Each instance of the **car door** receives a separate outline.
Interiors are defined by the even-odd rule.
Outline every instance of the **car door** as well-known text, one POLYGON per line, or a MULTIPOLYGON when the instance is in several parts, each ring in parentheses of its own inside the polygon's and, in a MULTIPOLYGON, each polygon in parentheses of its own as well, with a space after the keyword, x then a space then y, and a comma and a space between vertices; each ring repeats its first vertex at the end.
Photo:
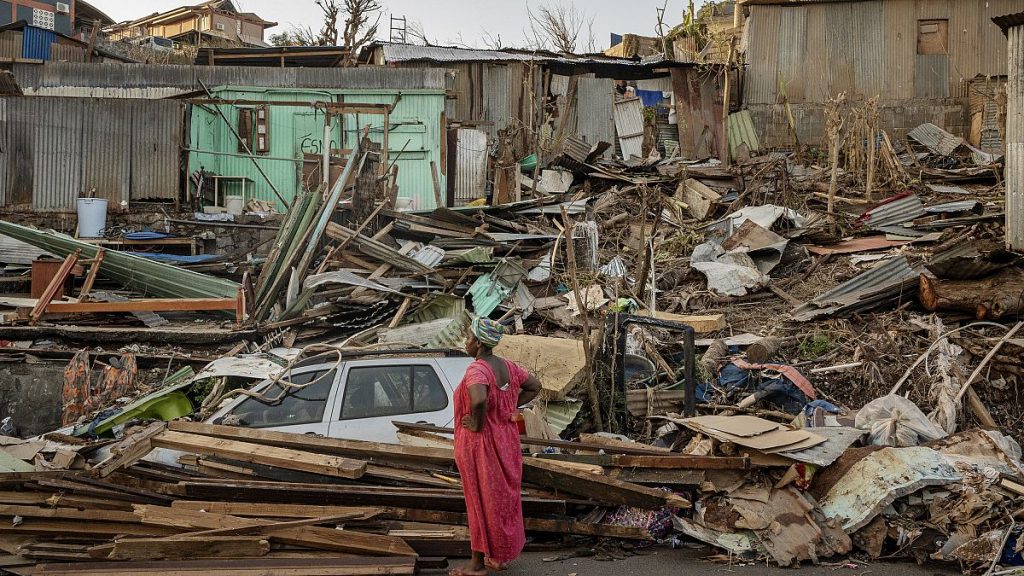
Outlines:
POLYGON ((397 430, 391 422, 404 421, 445 426, 453 420, 452 388, 433 359, 393 359, 377 361, 353 362, 346 366, 340 391, 341 396, 328 432, 331 437, 389 443, 398 443, 397 430))
POLYGON ((278 384, 257 387, 258 395, 242 399, 215 416, 213 422, 267 430, 304 434, 327 435, 338 388, 336 384, 338 369, 332 364, 295 369, 278 384))

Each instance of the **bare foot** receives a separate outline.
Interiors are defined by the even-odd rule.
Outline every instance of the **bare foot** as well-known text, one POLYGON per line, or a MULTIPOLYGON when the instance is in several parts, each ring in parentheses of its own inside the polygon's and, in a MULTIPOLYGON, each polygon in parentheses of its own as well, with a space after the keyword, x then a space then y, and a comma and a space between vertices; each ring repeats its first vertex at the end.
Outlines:
POLYGON ((490 558, 485 558, 485 567, 490 570, 498 572, 506 571, 508 568, 508 564, 498 562, 490 558))
POLYGON ((472 567, 461 567, 453 569, 449 572, 449 576, 487 576, 487 570, 485 569, 474 570, 472 567))

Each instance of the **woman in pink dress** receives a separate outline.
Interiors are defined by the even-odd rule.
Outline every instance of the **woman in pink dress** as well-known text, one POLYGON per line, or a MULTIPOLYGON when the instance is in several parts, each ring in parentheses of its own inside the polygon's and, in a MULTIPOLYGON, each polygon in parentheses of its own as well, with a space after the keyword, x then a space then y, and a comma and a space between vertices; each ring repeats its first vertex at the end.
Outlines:
POLYGON ((503 336, 503 325, 485 318, 475 318, 466 335, 466 351, 477 360, 469 366, 455 393, 455 458, 461 477, 468 516, 472 550, 472 559, 469 565, 450 571, 451 576, 484 576, 488 569, 500 571, 520 554, 525 544, 521 497, 522 455, 517 421, 518 407, 527 404, 539 394, 542 383, 518 365, 494 355, 493 350, 503 336))

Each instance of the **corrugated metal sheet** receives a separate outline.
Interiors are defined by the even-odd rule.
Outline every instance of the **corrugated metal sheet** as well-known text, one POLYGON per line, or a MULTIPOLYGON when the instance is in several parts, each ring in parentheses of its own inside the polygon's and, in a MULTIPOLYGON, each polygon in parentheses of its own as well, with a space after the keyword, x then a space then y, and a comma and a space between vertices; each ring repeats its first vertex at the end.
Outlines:
POLYGON ((1017 263, 1020 258, 1010 252, 1002 251, 983 255, 973 242, 965 242, 936 255, 926 264, 926 268, 938 277, 947 279, 960 280, 979 278, 986 276, 1017 263))
POLYGON ((455 192, 454 197, 456 206, 461 206, 469 203, 486 195, 487 161, 487 134, 479 130, 463 128, 457 130, 456 137, 456 149, 455 192))
MULTIPOLYGON (((807 77, 805 68, 807 61, 805 57, 807 49, 807 10, 800 8, 783 8, 780 14, 780 28, 778 36, 778 67, 779 81, 784 82, 787 98, 792 102, 805 102, 807 77)), ((772 88, 772 94, 778 94, 778 85, 772 88)), ((774 96, 771 101, 776 102, 778 97, 774 96)))
POLYGON ((829 316, 868 310, 879 306, 904 294, 909 298, 914 293, 913 286, 918 282, 919 270, 910 266, 904 255, 884 261, 869 271, 863 273, 804 304, 791 312, 793 319, 799 321, 807 321, 829 316))
POLYGON ((34 131, 32 205, 35 210, 56 211, 72 209, 76 204, 76 199, 83 190, 81 177, 83 158, 82 143, 86 100, 55 101, 50 99, 25 98, 11 102, 8 113, 19 114, 34 119, 34 131))
POLYGON ((0 58, 14 60, 22 58, 23 36, 21 32, 12 30, 4 33, 0 33, 0 58))
POLYGON ((0 234, 0 263, 11 264, 29 265, 35 260, 43 256, 56 257, 45 250, 36 247, 16 239, 0 234))
POLYGON ((57 41, 58 37, 53 31, 43 29, 30 26, 25 26, 23 30, 23 42, 22 57, 27 59, 50 60, 51 56, 51 50, 53 43, 57 41))
POLYGON ((146 102, 133 102, 133 143, 131 149, 131 200, 177 200, 179 185, 179 148, 182 141, 183 124, 182 105, 176 101, 160 101, 146 102))
POLYGON ((7 117, 7 98, 0 98, 0 206, 6 206, 8 203, 8 184, 7 180, 8 168, 8 156, 7 117))
POLYGON ((514 88, 511 84, 511 71, 507 64, 485 65, 484 100, 484 120, 494 123, 487 128, 491 139, 496 138, 498 130, 502 130, 509 124, 512 117, 512 100, 514 96, 514 88))
POLYGON ((1024 24, 1008 28, 1009 76, 1007 86, 1006 155, 1005 161, 1006 195, 1006 241, 1008 248, 1016 250, 1024 250, 1024 24))
MULTIPOLYGON (((170 298, 236 298, 239 285, 228 280, 194 272, 123 253, 110 250, 106 254, 98 275, 124 284, 128 288, 152 296, 170 298)), ((40 231, 0 220, 0 233, 49 251, 62 258, 77 249, 82 249, 82 259, 95 258, 97 247, 58 233, 40 231)))
POLYGON ((591 145, 601 142, 614 143, 615 134, 614 111, 614 84, 612 79, 580 78, 578 82, 577 93, 577 124, 576 135, 582 138, 591 145))
POLYGON ((752 154, 757 152, 761 149, 751 115, 748 109, 730 115, 728 121, 729 140, 730 152, 733 157, 737 157, 737 153, 740 147, 745 145, 748 152, 752 154))
POLYGON ((409 62, 463 63, 468 62, 544 62, 574 64, 611 64, 625 66, 659 65, 665 62, 664 58, 653 59, 649 62, 639 62, 630 59, 590 55, 567 57, 541 51, 483 50, 478 49, 386 43, 382 42, 377 47, 382 51, 385 64, 391 64, 409 62))
MULTIPOLYGON (((95 197, 108 199, 110 207, 117 206, 120 202, 129 200, 131 187, 131 161, 133 142, 133 118, 131 102, 109 102, 90 100, 69 100, 82 103, 82 136, 84 140, 82 150, 82 191, 95 190, 95 197)), ((173 136, 172 132, 159 136, 169 138, 173 136)), ((144 127, 143 131, 155 129, 155 127, 144 127)))
POLYGON ((94 93, 83 89, 102 89, 102 95, 130 97, 151 93, 156 97, 201 91, 200 79, 207 87, 228 86, 248 86, 290 88, 337 88, 357 86, 361 89, 413 90, 418 89, 444 90, 446 70, 436 68, 400 69, 381 67, 335 68, 274 68, 120 64, 116 63, 85 63, 49 62, 43 65, 13 64, 13 71, 19 84, 27 94, 46 92, 78 96, 94 93))
POLYGON ((97 197, 109 200, 112 209, 132 199, 176 200, 178 188, 179 147, 181 140, 180 102, 174 101, 104 100, 40 97, 14 97, 4 99, 0 111, 2 138, 6 140, 0 159, 6 175, 0 188, 1 205, 30 205, 38 211, 73 211, 79 195, 94 189, 97 197))
POLYGON ((748 70, 745 97, 749 104, 775 104, 778 100, 778 87, 781 76, 791 103, 809 102, 820 103, 842 91, 865 98, 878 95, 885 99, 966 97, 969 81, 977 76, 1005 75, 1006 45, 998 36, 992 17, 1024 9, 1024 0, 868 0, 856 2, 809 2, 751 6, 748 24, 749 46, 747 53, 748 70), (949 19, 948 55, 917 55, 918 22, 922 19, 949 19))
POLYGON ((614 109, 615 125, 623 158, 628 159, 633 156, 642 157, 642 149, 644 129, 643 107, 640 98, 632 98, 615 102, 614 109))
POLYGON ((908 99, 913 97, 916 62, 917 24, 916 5, 912 2, 900 1, 898 2, 883 2, 884 51, 883 72, 886 83, 885 95, 893 99, 908 99))
POLYGON ((925 214, 924 206, 922 200, 915 194, 906 193, 894 197, 868 210, 856 221, 855 225, 866 225, 872 228, 877 229, 888 226, 893 226, 905 224, 925 214))

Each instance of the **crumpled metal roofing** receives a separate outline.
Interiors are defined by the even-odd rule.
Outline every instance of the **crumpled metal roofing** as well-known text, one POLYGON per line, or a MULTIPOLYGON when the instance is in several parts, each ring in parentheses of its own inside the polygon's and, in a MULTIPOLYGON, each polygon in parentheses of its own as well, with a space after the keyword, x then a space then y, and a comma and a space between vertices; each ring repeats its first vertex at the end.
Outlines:
POLYGON ((377 44, 383 51, 385 63, 416 62, 424 61, 445 63, 472 62, 542 62, 585 65, 590 64, 647 67, 654 67, 667 63, 680 63, 677 61, 661 58, 649 61, 593 55, 582 55, 575 57, 569 57, 546 51, 490 50, 452 47, 427 46, 381 42, 377 44))
POLYGON ((958 280, 981 278, 987 276, 1017 263, 1020 258, 1016 254, 1000 249, 984 255, 973 242, 967 241, 935 255, 926 265, 927 269, 938 277, 947 279, 958 280))
POLYGON ((924 215, 925 211, 923 202, 918 196, 910 192, 905 192, 885 200, 879 204, 870 209, 854 222, 854 226, 867 226, 873 229, 904 224, 924 215))
POLYGON ((920 272, 919 267, 911 267, 905 255, 885 261, 872 269, 855 277, 793 310, 790 315, 797 321, 807 321, 829 316, 847 314, 857 311, 865 311, 879 306, 904 294, 911 295, 915 294, 920 272))
POLYGON ((954 135, 931 123, 925 123, 910 131, 908 137, 920 143, 934 153, 945 156, 955 156, 957 151, 962 148, 968 151, 976 164, 981 165, 995 162, 996 156, 984 152, 970 145, 962 138, 954 135))
MULTIPOLYGON (((236 298, 239 285, 229 280, 206 275, 108 249, 99 270, 99 276, 116 281, 137 292, 163 298, 236 298)), ((0 220, 0 233, 64 257, 80 248, 82 260, 95 258, 98 247, 52 231, 41 231, 0 220)))

